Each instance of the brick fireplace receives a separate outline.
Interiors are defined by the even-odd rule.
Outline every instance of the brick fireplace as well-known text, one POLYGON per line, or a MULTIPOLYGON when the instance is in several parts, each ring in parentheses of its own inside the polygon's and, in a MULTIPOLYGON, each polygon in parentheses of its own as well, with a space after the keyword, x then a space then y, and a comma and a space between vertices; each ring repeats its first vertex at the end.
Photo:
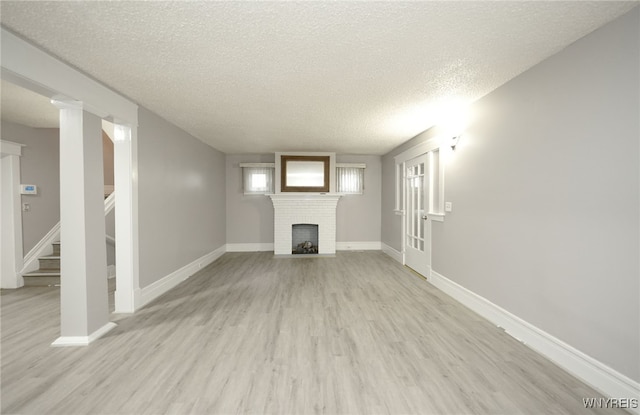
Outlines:
POLYGON ((279 193, 270 195, 274 208, 274 255, 292 255, 292 228, 294 224, 311 224, 318 225, 318 254, 336 254, 336 209, 340 195, 320 194, 279 193))

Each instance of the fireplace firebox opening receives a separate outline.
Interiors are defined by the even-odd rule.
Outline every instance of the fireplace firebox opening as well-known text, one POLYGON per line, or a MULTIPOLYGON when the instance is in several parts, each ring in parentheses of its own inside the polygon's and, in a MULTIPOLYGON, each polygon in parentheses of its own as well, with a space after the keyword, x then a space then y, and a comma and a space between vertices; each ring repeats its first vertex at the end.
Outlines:
POLYGON ((318 254, 318 224, 292 224, 292 254, 318 254))

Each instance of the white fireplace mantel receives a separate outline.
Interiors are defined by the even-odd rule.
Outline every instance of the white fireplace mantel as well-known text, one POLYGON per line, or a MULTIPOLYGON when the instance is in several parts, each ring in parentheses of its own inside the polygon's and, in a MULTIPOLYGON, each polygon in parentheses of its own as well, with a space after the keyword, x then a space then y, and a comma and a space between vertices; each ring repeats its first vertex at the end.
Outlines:
POLYGON ((336 204, 339 199, 342 195, 341 193, 275 193, 268 196, 273 200, 335 200, 336 204))
POLYGON ((336 248, 336 210, 338 201, 341 195, 333 193, 278 193, 270 195, 274 208, 274 255, 292 255, 292 225, 297 224, 318 224, 318 254, 335 254, 336 248))

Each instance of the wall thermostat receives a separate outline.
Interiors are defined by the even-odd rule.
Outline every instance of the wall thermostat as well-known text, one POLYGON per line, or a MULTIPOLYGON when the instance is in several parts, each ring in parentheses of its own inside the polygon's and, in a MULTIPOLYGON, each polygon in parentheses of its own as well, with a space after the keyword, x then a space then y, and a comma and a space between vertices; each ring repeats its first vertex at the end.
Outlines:
POLYGON ((35 185, 25 184, 21 184, 20 191, 21 194, 26 195, 36 195, 37 193, 37 186, 35 185))

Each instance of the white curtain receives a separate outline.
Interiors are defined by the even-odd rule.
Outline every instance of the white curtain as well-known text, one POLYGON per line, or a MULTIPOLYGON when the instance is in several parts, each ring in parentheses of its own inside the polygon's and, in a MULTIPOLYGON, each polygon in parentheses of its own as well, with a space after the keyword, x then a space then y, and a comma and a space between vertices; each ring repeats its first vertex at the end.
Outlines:
POLYGON ((337 167, 336 171, 337 181, 337 193, 362 194, 364 189, 364 169, 359 167, 337 167))
POLYGON ((243 167, 244 194, 257 194, 274 193, 274 184, 273 180, 274 172, 274 167, 243 167))

